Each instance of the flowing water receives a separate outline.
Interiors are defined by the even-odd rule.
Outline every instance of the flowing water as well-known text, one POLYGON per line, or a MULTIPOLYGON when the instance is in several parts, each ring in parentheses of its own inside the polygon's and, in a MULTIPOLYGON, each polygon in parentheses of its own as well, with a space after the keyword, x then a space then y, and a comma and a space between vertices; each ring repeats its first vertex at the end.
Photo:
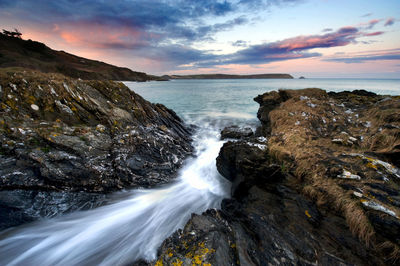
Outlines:
POLYGON ((188 122, 198 125, 199 129, 194 136, 195 155, 187 160, 179 172, 179 177, 171 184, 158 188, 143 190, 135 190, 117 193, 115 203, 92 210, 79 212, 42 221, 5 231, 0 236, 0 265, 124 265, 137 259, 151 260, 155 258, 157 249, 164 239, 186 223, 192 213, 200 213, 209 208, 218 208, 223 198, 229 196, 230 184, 217 173, 215 160, 223 143, 219 138, 219 130, 229 124, 245 124, 255 128, 257 124, 256 114, 258 106, 252 99, 263 92, 284 88, 321 87, 332 91, 364 89, 383 94, 400 94, 400 80, 308 80, 181 80, 168 82, 126 83, 133 90, 152 102, 159 102, 174 110, 188 122))
POLYGON ((192 213, 201 213, 210 208, 218 208, 223 198, 228 197, 229 183, 220 176, 216 169, 215 159, 223 143, 218 138, 218 132, 208 127, 202 127, 194 137, 194 143, 196 150, 195 156, 187 160, 179 173, 179 177, 174 183, 159 188, 143 190, 134 190, 118 194, 119 201, 110 205, 87 211, 79 212, 49 220, 41 221, 30 225, 4 232, 3 238, 0 242, 0 265, 124 265, 140 258, 148 260, 155 259, 157 249, 165 238, 178 229, 183 227, 192 213))

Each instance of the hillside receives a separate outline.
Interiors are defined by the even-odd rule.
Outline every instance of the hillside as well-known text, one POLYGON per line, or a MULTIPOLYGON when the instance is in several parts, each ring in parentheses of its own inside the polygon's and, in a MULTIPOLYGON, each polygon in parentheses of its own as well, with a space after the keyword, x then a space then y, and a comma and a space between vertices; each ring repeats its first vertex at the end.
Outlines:
POLYGON ((289 74, 261 74, 243 75, 221 74, 199 74, 197 75, 173 75, 163 76, 163 78, 172 79, 293 79, 293 77, 289 74))
POLYGON ((88 59, 70 54, 63 51, 56 51, 50 48, 43 43, 30 40, 25 40, 0 34, 0 68, 15 67, 22 67, 40 71, 46 73, 59 73, 74 78, 80 78, 86 80, 112 80, 137 81, 160 80, 159 77, 148 75, 146 73, 133 71, 127 68, 114 66, 103 62, 88 59))

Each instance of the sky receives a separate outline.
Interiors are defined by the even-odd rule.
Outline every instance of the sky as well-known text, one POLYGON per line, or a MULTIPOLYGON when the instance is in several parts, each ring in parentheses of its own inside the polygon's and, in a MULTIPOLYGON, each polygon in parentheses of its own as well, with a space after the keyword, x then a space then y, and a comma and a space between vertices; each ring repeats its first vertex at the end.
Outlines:
POLYGON ((234 74, 289 73, 296 77, 303 76, 313 78, 400 78, 400 0, 223 0, 219 1, 201 0, 40 0, 31 1, 0 0, 0 27, 9 30, 16 28, 20 30, 24 39, 30 39, 42 42, 54 49, 61 50, 84 57, 156 75, 171 74, 228 73, 234 74))

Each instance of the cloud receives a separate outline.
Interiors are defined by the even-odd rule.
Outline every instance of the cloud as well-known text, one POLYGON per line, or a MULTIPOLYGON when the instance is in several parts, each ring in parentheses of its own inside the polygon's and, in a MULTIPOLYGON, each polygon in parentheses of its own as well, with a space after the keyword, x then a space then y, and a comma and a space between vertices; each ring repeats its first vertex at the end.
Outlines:
POLYGON ((374 13, 367 13, 361 16, 362 17, 368 17, 372 15, 374 13))
POLYGON ((351 54, 347 56, 346 56, 324 59, 324 61, 335 62, 340 62, 349 64, 354 63, 362 63, 368 61, 390 60, 400 60, 400 49, 392 49, 394 50, 374 51, 362 54, 351 54))
POLYGON ((232 46, 239 47, 246 47, 248 46, 247 41, 242 40, 238 40, 234 42, 233 41, 232 46))
POLYGON ((326 48, 344 46, 359 42, 358 38, 376 36, 385 33, 381 31, 370 32, 380 20, 373 19, 361 25, 344 27, 335 30, 326 27, 321 34, 311 35, 303 35, 274 42, 251 45, 243 40, 237 40, 231 44, 242 49, 234 53, 222 55, 210 50, 202 50, 191 47, 193 43, 204 41, 212 41, 217 32, 228 31, 239 26, 252 23, 254 12, 273 6, 287 6, 302 2, 303 0, 160 0, 116 0, 112 1, 96 0, 91 1, 77 0, 60 0, 18 1, 0 0, 1 13, 12 14, 11 21, 15 18, 56 37, 69 47, 106 52, 98 52, 104 54, 108 53, 126 58, 152 60, 169 68, 209 67, 220 66, 226 64, 250 65, 265 64, 272 62, 314 57, 321 57, 322 54, 312 50, 316 48, 326 48))
POLYGON ((363 36, 378 36, 384 34, 384 32, 382 31, 378 31, 376 32, 368 33, 364 33, 363 36))
MULTIPOLYGON (((210 67, 228 64, 248 64, 252 65, 261 64, 265 64, 273 62, 315 57, 320 57, 323 55, 317 52, 313 52, 312 49, 319 48, 327 48, 345 46, 354 43, 358 43, 357 39, 366 36, 375 36, 383 34, 385 32, 365 32, 363 26, 358 27, 350 26, 346 26, 335 31, 324 34, 316 35, 304 35, 286 39, 280 41, 249 46, 232 54, 217 56, 210 60, 195 62, 191 62, 200 67, 210 67)), ((376 24, 373 20, 366 24, 376 24)), ((238 40, 239 44, 242 42, 238 40)))
MULTIPOLYGON (((78 26, 79 30, 83 31, 82 27, 87 27, 86 32, 90 34, 92 26, 101 27, 112 32, 118 31, 122 28, 130 27, 136 31, 162 36, 159 40, 181 39, 187 42, 203 39, 204 35, 209 36, 219 31, 227 30, 247 22, 246 18, 242 17, 214 25, 208 25, 206 18, 215 17, 223 17, 232 13, 239 8, 235 1, 193 0, 132 0, 128 1, 124 0, 103 1, 99 0, 89 1, 69 0, 19 1, 10 1, 0 0, 0 6, 11 15, 10 19, 16 18, 30 25, 34 24, 44 30, 50 25, 56 24, 62 27, 78 26)), ((110 34, 105 30, 103 34, 110 34)))
POLYGON ((359 31, 359 28, 349 26, 347 27, 343 27, 334 32, 321 35, 317 35, 299 36, 292 38, 285 39, 280 41, 250 46, 235 53, 216 57, 216 59, 197 62, 197 65, 201 67, 208 67, 227 64, 264 64, 273 62, 322 56, 320 53, 309 51, 315 48, 325 48, 343 46, 356 42, 356 38, 363 36, 364 33, 359 31))
POLYGON ((384 25, 385 26, 390 26, 394 24, 395 23, 395 19, 394 18, 390 18, 388 19, 387 19, 384 25))
POLYGON ((253 14, 254 10, 250 8, 257 3, 261 5, 256 10, 261 10, 263 6, 267 7, 280 4, 301 2, 298 0, 274 0, 270 1, 242 0, 159 0, 115 0, 111 1, 95 0, 91 1, 73 0, 49 0, 35 1, 31 0, 19 1, 0 0, 0 6, 14 18, 18 18, 29 23, 33 23, 43 26, 56 24, 61 25, 106 25, 116 31, 121 27, 130 27, 136 30, 158 35, 167 40, 175 39, 185 42, 207 39, 217 32, 231 29, 238 25, 242 25, 248 22, 246 17, 238 15, 238 17, 224 22, 211 25, 210 21, 217 17, 224 18, 228 15, 239 14, 253 14), (269 4, 261 6, 263 2, 269 4))
POLYGON ((375 25, 381 21, 382 20, 377 19, 374 19, 370 20, 370 21, 366 23, 366 29, 372 29, 375 25))

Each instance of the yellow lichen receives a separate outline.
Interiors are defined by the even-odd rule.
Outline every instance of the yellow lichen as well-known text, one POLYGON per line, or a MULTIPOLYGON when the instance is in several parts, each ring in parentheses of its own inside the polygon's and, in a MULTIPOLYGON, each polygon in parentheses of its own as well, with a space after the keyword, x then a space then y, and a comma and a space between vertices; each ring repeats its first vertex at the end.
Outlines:
POLYGON ((205 260, 207 255, 215 252, 215 249, 210 249, 205 247, 205 243, 204 242, 200 242, 198 245, 199 248, 195 250, 193 250, 187 253, 185 256, 186 257, 192 260, 192 265, 202 265, 203 261, 204 260, 205 260))
POLYGON ((157 260, 155 264, 155 266, 163 266, 163 263, 161 259, 159 260, 157 260))
POLYGON ((370 162, 369 162, 365 165, 370 168, 377 169, 377 166, 374 164, 370 162))
POLYGON ((202 256, 200 255, 195 255, 192 260, 193 260, 192 265, 201 265, 202 261, 202 256))
POLYGON ((26 101, 30 104, 35 104, 36 99, 35 98, 35 97, 30 95, 30 96, 27 97, 26 101))
POLYGON ((181 259, 176 259, 173 263, 172 261, 172 265, 175 266, 182 266, 183 265, 183 261, 179 260, 181 259))

